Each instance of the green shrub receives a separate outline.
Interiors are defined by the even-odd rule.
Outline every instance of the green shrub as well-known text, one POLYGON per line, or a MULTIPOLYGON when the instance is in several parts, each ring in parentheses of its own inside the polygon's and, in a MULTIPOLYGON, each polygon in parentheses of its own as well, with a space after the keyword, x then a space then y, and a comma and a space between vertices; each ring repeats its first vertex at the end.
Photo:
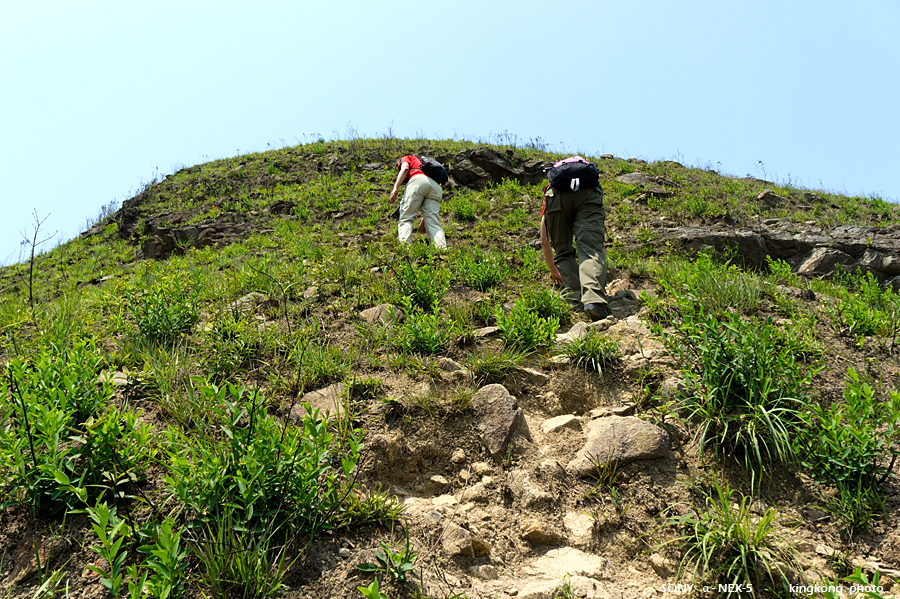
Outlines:
POLYGON ((113 392, 111 384, 105 380, 98 385, 98 378, 103 360, 97 351, 94 340, 75 339, 70 346, 55 345, 42 349, 38 357, 25 361, 18 361, 16 384, 28 389, 34 396, 71 410, 74 423, 81 424, 112 400, 113 392))
POLYGON ((780 594, 784 584, 794 573, 802 571, 798 553, 787 537, 778 532, 783 517, 770 507, 760 517, 754 513, 750 499, 744 495, 738 500, 728 485, 716 482, 714 496, 707 497, 703 510, 692 506, 687 514, 667 517, 666 523, 678 529, 679 537, 665 544, 673 544, 684 550, 677 576, 679 580, 689 572, 694 584, 737 584, 746 589, 749 583, 753 595, 780 594))
POLYGON ((873 335, 890 339, 894 339, 900 331, 900 299, 890 286, 883 288, 871 272, 864 273, 838 273, 835 277, 835 281, 844 287, 839 294, 840 301, 836 304, 828 304, 826 309, 832 321, 833 329, 848 336, 860 338, 873 335))
POLYGON ((413 309, 408 311, 406 321, 398 328, 397 335, 394 342, 396 347, 403 352, 424 355, 432 355, 442 352, 446 347, 449 341, 450 331, 445 321, 440 315, 413 309))
POLYGON ((572 307, 564 292, 559 291, 545 287, 538 287, 540 288, 528 290, 524 291, 518 301, 522 303, 527 310, 532 311, 542 318, 548 319, 555 318, 559 321, 560 325, 569 324, 572 307))
POLYGON ((735 314, 728 314, 721 320, 712 315, 685 309, 683 321, 674 331, 663 334, 666 347, 681 360, 688 391, 680 404, 690 418, 699 420, 698 440, 701 453, 710 446, 741 458, 745 466, 754 471, 766 463, 787 461, 793 458, 792 442, 793 430, 800 422, 800 410, 811 383, 814 369, 803 366, 783 343, 781 333, 770 320, 761 322, 754 318, 746 320, 735 314))
POLYGON ((14 359, 7 364, 0 387, 0 471, 4 472, 3 504, 8 505, 26 502, 37 512, 52 514, 71 509, 109 490, 117 499, 124 496, 130 484, 142 478, 142 465, 155 455, 149 425, 138 424, 136 415, 128 411, 119 411, 110 404, 113 392, 109 383, 98 383, 96 369, 99 359, 88 342, 77 341, 71 350, 45 350, 35 359, 14 359))
POLYGON ((845 403, 812 405, 803 415, 803 429, 796 441, 802 464, 817 482, 833 486, 837 494, 827 501, 829 509, 849 528, 864 528, 875 515, 883 512, 884 498, 880 486, 892 473, 893 466, 900 453, 900 392, 891 391, 887 400, 878 400, 871 386, 861 381, 856 371, 851 368, 848 372, 848 385, 844 392, 845 403))
POLYGON ((68 438, 75 443, 72 457, 75 461, 87 497, 93 498, 103 495, 119 500, 124 499, 133 486, 144 479, 146 465, 156 458, 157 446, 148 423, 138 421, 139 415, 130 411, 119 411, 115 406, 108 406, 106 410, 95 418, 90 418, 83 426, 83 432, 68 438))
POLYGON ((443 297, 449 288, 449 272, 430 261, 418 266, 413 261, 401 260, 394 270, 395 280, 400 293, 404 297, 409 298, 412 304, 424 310, 432 312, 436 311, 443 297))
POLYGON ((212 436, 191 440, 178 431, 170 431, 171 457, 170 474, 165 477, 166 484, 184 506, 188 525, 195 526, 209 525, 229 509, 235 530, 261 532, 276 518, 285 521, 286 533, 312 535, 339 522, 348 477, 356 466, 361 444, 353 430, 344 441, 328 431, 328 422, 316 412, 303 417, 297 428, 268 416, 262 399, 256 394, 247 402, 243 389, 231 385, 221 386, 198 381, 201 393, 213 397, 208 404, 216 408, 221 437, 212 436))
POLYGON ((460 221, 471 222, 477 220, 477 208, 475 204, 469 196, 460 194, 455 194, 447 203, 447 207, 453 215, 455 219, 460 221))
POLYGON ((197 298, 184 288, 178 279, 158 282, 145 292, 131 299, 131 314, 140 337, 152 343, 171 344, 184 334, 189 332, 199 320, 200 311, 197 298))
POLYGON ((834 403, 830 405, 813 404, 803 416, 804 432, 798 437, 804 465, 817 481, 834 485, 841 483, 871 487, 885 480, 891 473, 893 464, 900 454, 900 392, 891 391, 886 402, 876 399, 874 391, 870 385, 861 381, 855 370, 850 368, 848 372, 848 385, 844 392, 845 403, 834 403))
POLYGON ((593 330, 589 330, 582 336, 566 342, 557 347, 556 355, 567 357, 569 363, 575 366, 594 371, 602 375, 603 368, 615 362, 620 359, 621 353, 617 340, 593 330))
POLYGON ((484 253, 476 249, 470 252, 466 251, 460 252, 457 256, 454 267, 457 277, 461 282, 479 291, 484 291, 501 283, 508 276, 508 270, 503 255, 491 253, 484 253))
POLYGON ((509 314, 504 313, 502 309, 498 308, 495 314, 496 321, 505 344, 512 348, 524 351, 533 351, 539 348, 550 344, 559 328, 559 318, 555 316, 551 317, 544 317, 529 307, 527 301, 520 298, 513 306, 509 314))
POLYGON ((224 313, 211 320, 200 337, 202 363, 209 377, 215 382, 221 382, 233 376, 242 370, 249 370, 251 366, 251 359, 260 355, 260 338, 262 333, 239 313, 224 313))

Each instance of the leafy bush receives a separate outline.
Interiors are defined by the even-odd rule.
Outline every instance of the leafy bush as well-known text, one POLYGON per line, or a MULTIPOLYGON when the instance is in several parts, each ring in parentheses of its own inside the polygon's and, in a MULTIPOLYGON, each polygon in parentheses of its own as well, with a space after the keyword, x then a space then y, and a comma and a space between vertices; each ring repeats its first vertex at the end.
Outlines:
POLYGON ((559 318, 555 316, 551 317, 544 317, 529 307, 528 302, 520 298, 513 306, 509 314, 505 314, 502 309, 498 309, 495 315, 501 336, 507 346, 524 351, 533 351, 538 348, 549 344, 559 328, 559 318))
POLYGON ((395 280, 401 294, 410 300, 412 304, 424 310, 432 312, 436 311, 443 297, 449 288, 449 273, 445 270, 430 262, 419 266, 410 261, 402 260, 394 270, 395 280))
POLYGON ((414 309, 408 312, 407 319, 399 328, 394 342, 397 348, 406 353, 413 353, 423 355, 433 355, 439 353, 445 349, 449 340, 450 331, 444 320, 440 315, 414 309))
POLYGON ((546 287, 539 287, 538 289, 534 289, 523 292, 519 300, 523 303, 525 308, 536 313, 539 317, 547 319, 554 318, 558 319, 561 326, 569 323, 571 314, 572 307, 564 292, 559 291, 546 287))
POLYGON ((690 571, 694 583, 752 585, 754 594, 766 591, 778 593, 791 573, 801 571, 798 553, 785 536, 776 532, 783 517, 770 507, 761 517, 754 514, 750 499, 744 495, 739 502, 728 485, 715 483, 715 495, 706 498, 703 510, 692 506, 687 514, 668 517, 666 523, 680 530, 680 536, 665 544, 675 544, 683 550, 683 556, 679 565, 678 579, 690 571))
POLYGON ((597 372, 602 375, 603 368, 616 361, 620 358, 621 354, 617 340, 593 330, 588 330, 585 335, 561 344, 556 351, 556 355, 565 356, 570 364, 597 372))
POLYGON ((83 423, 111 400, 113 393, 112 386, 105 380, 98 385, 97 379, 103 360, 97 351, 93 340, 75 339, 70 347, 54 345, 42 349, 39 355, 33 359, 15 361, 15 384, 24 389, 28 389, 33 396, 42 398, 49 404, 62 406, 72 410, 72 417, 76 424, 83 423))
POLYGON ((864 274, 858 273, 838 273, 834 280, 845 288, 839 293, 840 301, 837 305, 828 305, 827 309, 835 330, 850 337, 862 337, 874 335, 894 339, 900 331, 900 299, 890 286, 882 288, 879 282, 870 271, 864 274))
POLYGON ((144 339, 152 343, 171 344, 184 334, 190 331, 199 320, 199 304, 196 297, 186 290, 178 279, 158 282, 144 293, 132 299, 131 313, 139 334, 144 339))
POLYGON ((698 436, 701 453, 711 444, 717 451, 737 454, 748 468, 754 470, 766 463, 790 460, 793 456, 792 443, 793 429, 800 421, 800 411, 815 370, 803 366, 783 343, 782 335, 770 320, 760 322, 755 318, 745 320, 734 314, 727 314, 721 321, 713 315, 685 310, 682 323, 673 331, 662 334, 668 349, 680 359, 689 391, 682 400, 681 407, 700 422, 698 436))
POLYGON ((476 220, 477 216, 477 207, 470 197, 461 194, 457 194, 447 202, 447 206, 456 220, 471 222, 476 220))
POLYGON ((360 448, 356 433, 351 431, 344 446, 328 430, 327 421, 319 418, 317 411, 304 417, 297 428, 269 417, 258 394, 247 402, 243 389, 231 385, 219 386, 198 381, 202 393, 212 397, 211 405, 216 406, 221 439, 210 437, 188 443, 182 433, 170 431, 170 443, 178 452, 171 454, 171 474, 165 477, 166 484, 186 508, 188 521, 193 526, 209 523, 222 516, 225 509, 231 510, 235 530, 261 532, 276 516, 284 520, 290 534, 313 534, 332 525, 339 519, 346 480, 355 467, 360 448), (333 464, 339 460, 342 467, 337 471, 333 464))
POLYGON ((804 433, 798 438, 803 457, 803 464, 818 481, 834 485, 845 482, 855 485, 859 483, 869 487, 883 481, 891 474, 893 465, 900 454, 900 392, 891 391, 886 402, 877 400, 874 391, 870 385, 861 381, 855 370, 850 368, 848 372, 848 385, 843 394, 846 403, 834 403, 828 406, 812 405, 804 416, 804 433))
POLYGON ((862 528, 877 514, 883 511, 884 498, 879 487, 892 473, 893 466, 900 453, 900 392, 892 391, 886 401, 877 400, 871 386, 861 381, 856 371, 851 368, 848 372, 848 385, 844 392, 845 403, 812 405, 803 416, 803 431, 797 438, 798 452, 801 456, 802 464, 817 482, 833 486, 838 494, 827 502, 830 509, 850 528, 862 528))
POLYGON ((187 567, 187 551, 183 549, 181 543, 182 529, 173 529, 174 523, 171 519, 166 519, 160 525, 155 526, 154 543, 140 547, 139 551, 147 556, 144 561, 144 566, 153 573, 146 582, 147 588, 152 596, 159 599, 180 599, 184 593, 184 580, 187 567))
POLYGON ((478 249, 470 252, 462 252, 458 254, 454 267, 459 280, 477 290, 482 292, 502 282, 508 276, 508 269, 502 255, 491 253, 484 254, 478 249))
POLYGON ((203 363, 211 379, 217 382, 221 382, 242 370, 249 370, 250 360, 260 352, 260 332, 239 313, 227 313, 219 315, 210 322, 210 326, 206 327, 201 338, 203 363))
POLYGON ((4 505, 28 502, 36 512, 53 513, 70 509, 110 489, 116 497, 123 497, 128 485, 141 477, 139 465, 152 458, 155 451, 148 424, 139 425, 135 414, 106 405, 112 398, 112 387, 106 382, 98 384, 96 368, 99 360, 89 343, 76 340, 75 347, 66 351, 45 349, 34 360, 15 359, 8 362, 0 387, 0 468, 5 474, 4 505))
POLYGON ((76 462, 87 497, 94 498, 103 493, 117 500, 123 499, 132 485, 144 479, 146 464, 156 458, 157 445, 152 436, 150 424, 138 421, 138 414, 130 411, 121 411, 110 405, 104 412, 95 418, 90 418, 83 426, 83 432, 68 438, 75 443, 72 457, 76 462))

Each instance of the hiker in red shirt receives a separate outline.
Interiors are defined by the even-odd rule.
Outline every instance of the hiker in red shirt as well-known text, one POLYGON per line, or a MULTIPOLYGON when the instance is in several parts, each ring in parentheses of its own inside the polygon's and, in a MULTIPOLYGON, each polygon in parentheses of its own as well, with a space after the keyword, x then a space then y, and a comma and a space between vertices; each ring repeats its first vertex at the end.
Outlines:
POLYGON ((397 164, 399 171, 390 196, 391 203, 397 201, 399 186, 406 181, 406 189, 400 204, 398 232, 398 238, 402 243, 411 244, 413 225, 417 213, 421 211, 424 225, 436 248, 442 250, 447 248, 446 237, 439 219, 439 214, 442 192, 440 185, 423 173, 421 161, 414 154, 401 157, 397 164))

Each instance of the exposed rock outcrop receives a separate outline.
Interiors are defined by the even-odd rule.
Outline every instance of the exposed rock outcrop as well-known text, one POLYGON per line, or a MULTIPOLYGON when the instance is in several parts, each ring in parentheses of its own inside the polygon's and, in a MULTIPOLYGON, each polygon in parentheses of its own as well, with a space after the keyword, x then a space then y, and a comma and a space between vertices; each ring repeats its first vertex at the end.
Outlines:
POLYGON ((465 186, 482 187, 492 182, 498 183, 504 179, 516 180, 523 184, 529 185, 541 182, 545 177, 543 169, 545 163, 540 160, 530 160, 515 166, 511 161, 511 157, 486 147, 480 147, 461 152, 455 157, 449 166, 448 171, 457 184, 465 186))
POLYGON ((900 227, 868 227, 844 225, 828 229, 809 224, 803 225, 780 219, 770 219, 757 226, 744 228, 686 226, 663 229, 660 243, 670 243, 692 253, 711 248, 718 252, 724 252, 731 248, 747 268, 764 268, 767 256, 788 262, 796 272, 812 276, 832 274, 839 267, 869 271, 882 280, 900 275, 900 227))

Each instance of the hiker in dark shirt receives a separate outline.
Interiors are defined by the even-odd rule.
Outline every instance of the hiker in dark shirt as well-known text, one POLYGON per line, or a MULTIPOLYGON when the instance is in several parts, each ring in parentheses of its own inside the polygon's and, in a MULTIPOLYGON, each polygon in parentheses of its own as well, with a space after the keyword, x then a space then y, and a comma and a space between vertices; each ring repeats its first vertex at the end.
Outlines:
MULTIPOLYGON (((602 190, 598 183, 593 187, 569 189, 558 189, 550 185, 545 188, 540 231, 543 255, 553 281, 568 288, 572 301, 580 301, 587 316, 593 321, 605 318, 610 314, 605 292, 607 278, 605 245, 605 210, 602 190), (577 261, 572 241, 574 237, 577 247, 577 261)), ((584 159, 576 157, 567 160, 584 159)), ((565 162, 560 160, 555 166, 565 162)))

